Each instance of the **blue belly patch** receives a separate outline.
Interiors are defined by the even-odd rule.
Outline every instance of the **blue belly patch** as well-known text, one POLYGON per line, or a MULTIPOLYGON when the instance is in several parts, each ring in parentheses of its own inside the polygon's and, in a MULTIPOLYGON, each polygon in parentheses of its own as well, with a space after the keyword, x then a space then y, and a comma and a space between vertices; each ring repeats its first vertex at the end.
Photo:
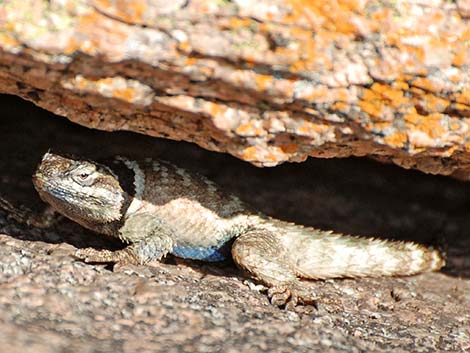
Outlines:
POLYGON ((227 257, 225 253, 221 247, 215 246, 206 247, 198 246, 181 246, 181 245, 174 248, 171 253, 175 256, 188 259, 201 260, 211 262, 216 262, 225 260, 227 257))

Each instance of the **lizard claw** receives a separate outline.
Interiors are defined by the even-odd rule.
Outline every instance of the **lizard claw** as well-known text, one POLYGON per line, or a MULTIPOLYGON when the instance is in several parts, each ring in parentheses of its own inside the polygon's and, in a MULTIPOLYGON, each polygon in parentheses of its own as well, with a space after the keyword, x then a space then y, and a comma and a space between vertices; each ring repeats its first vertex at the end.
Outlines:
POLYGON ((316 300, 316 296, 314 293, 310 292, 303 288, 299 285, 295 284, 291 284, 289 285, 280 285, 271 287, 268 291, 268 296, 270 300, 271 304, 278 306, 283 306, 287 309, 293 309, 296 305, 301 304, 315 304, 316 300))
POLYGON ((79 249, 74 252, 73 257, 77 259, 77 260, 81 260, 86 263, 92 262, 94 261, 91 261, 92 256, 92 252, 97 250, 90 248, 87 248, 83 249, 79 249))
POLYGON ((296 306, 298 301, 296 297, 287 286, 276 286, 268 289, 268 297, 270 300, 271 304, 278 306, 288 305, 286 304, 290 303, 294 306, 296 306))

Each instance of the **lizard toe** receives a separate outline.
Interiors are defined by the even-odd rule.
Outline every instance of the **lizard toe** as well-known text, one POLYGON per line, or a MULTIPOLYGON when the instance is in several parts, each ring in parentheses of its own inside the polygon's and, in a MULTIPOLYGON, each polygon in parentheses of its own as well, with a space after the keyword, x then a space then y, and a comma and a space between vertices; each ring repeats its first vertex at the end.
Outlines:
POLYGON ((93 248, 85 248, 83 249, 79 249, 74 253, 74 257, 87 263, 91 263, 96 262, 96 263, 105 262, 111 262, 114 260, 112 255, 114 253, 108 250, 97 250, 93 248))
MULTIPOLYGON (((278 306, 283 306, 285 305, 293 299, 295 300, 292 295, 291 291, 288 286, 282 285, 280 286, 276 286, 269 288, 268 293, 268 297, 271 303, 272 304, 278 306)), ((295 301, 294 306, 297 304, 295 301)))
POLYGON ((78 259, 83 261, 87 263, 118 263, 122 265, 127 264, 131 264, 138 265, 142 263, 136 255, 132 248, 126 248, 121 250, 113 251, 108 250, 104 249, 103 250, 99 250, 92 248, 86 248, 84 249, 79 249, 75 252, 74 256, 78 259))
POLYGON ((315 294, 303 288, 299 285, 294 283, 294 284, 274 286, 268 290, 268 296, 272 304, 278 306, 283 306, 287 309, 293 309, 296 305, 301 304, 305 305, 308 304, 315 304, 317 299, 315 294))

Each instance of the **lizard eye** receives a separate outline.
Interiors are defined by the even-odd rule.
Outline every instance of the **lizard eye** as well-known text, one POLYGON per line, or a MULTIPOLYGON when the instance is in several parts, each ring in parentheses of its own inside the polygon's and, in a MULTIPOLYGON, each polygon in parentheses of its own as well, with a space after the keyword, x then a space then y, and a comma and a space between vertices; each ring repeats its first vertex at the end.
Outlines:
POLYGON ((85 172, 83 172, 78 175, 81 180, 84 180, 89 177, 90 174, 85 172))
POLYGON ((72 177, 74 181, 81 185, 85 186, 89 186, 93 184, 95 179, 95 175, 92 171, 88 170, 77 170, 72 177))

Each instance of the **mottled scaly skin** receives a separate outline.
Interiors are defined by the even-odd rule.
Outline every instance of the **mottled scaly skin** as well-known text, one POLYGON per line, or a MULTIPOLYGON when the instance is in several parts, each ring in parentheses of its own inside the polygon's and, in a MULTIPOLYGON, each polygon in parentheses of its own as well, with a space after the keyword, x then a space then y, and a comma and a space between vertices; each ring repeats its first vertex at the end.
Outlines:
POLYGON ((100 164, 90 161, 46 153, 33 178, 34 185, 43 199, 65 216, 96 232, 119 238, 129 244, 125 249, 116 251, 88 249, 79 250, 76 255, 87 262, 129 262, 143 264, 150 261, 160 259, 168 253, 179 257, 209 261, 220 261, 231 255, 236 264, 257 280, 270 287, 269 294, 272 302, 279 305, 288 303, 309 302, 312 298, 302 290, 299 278, 320 279, 340 277, 354 277, 408 275, 440 269, 444 265, 444 261, 438 252, 413 243, 388 241, 340 235, 301 226, 270 218, 253 211, 234 196, 221 192, 215 184, 202 177, 191 174, 166 162, 153 160, 138 162, 119 157, 111 161, 100 164))

